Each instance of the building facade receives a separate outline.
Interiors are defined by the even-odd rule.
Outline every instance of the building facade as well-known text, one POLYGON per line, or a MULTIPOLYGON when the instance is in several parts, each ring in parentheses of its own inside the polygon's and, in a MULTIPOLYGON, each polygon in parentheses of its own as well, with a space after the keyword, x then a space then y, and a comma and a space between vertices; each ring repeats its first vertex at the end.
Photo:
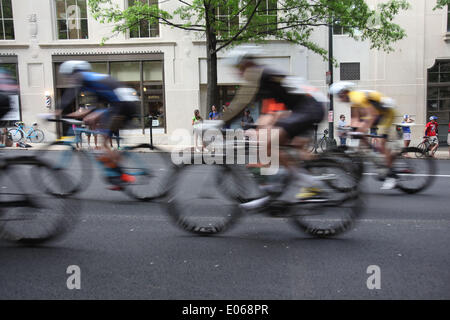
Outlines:
MULTIPOLYGON (((17 98, 17 111, 11 115, 11 120, 22 120, 28 123, 38 121, 37 115, 53 109, 67 85, 58 74, 58 67, 62 62, 74 59, 87 60, 92 64, 94 71, 108 73, 126 85, 135 89, 140 99, 140 114, 124 132, 138 139, 148 137, 149 126, 153 124, 153 130, 157 143, 167 143, 169 135, 179 128, 190 129, 194 109, 200 109, 202 116, 206 117, 211 107, 206 105, 206 47, 201 35, 156 24, 141 24, 138 30, 115 36, 100 46, 103 37, 110 36, 112 26, 95 21, 86 6, 87 0, 1 0, 0 66, 11 70, 16 76, 20 85, 20 94, 17 98)), ((441 127, 441 140, 444 141, 450 116, 450 36, 446 10, 432 11, 436 1, 413 0, 411 9, 397 17, 397 23, 407 30, 408 37, 395 44, 395 52, 388 54, 370 49, 368 43, 355 42, 337 28, 333 37, 335 58, 338 64, 334 70, 334 80, 346 79, 356 82, 359 88, 378 90, 394 98, 398 104, 399 121, 402 114, 410 114, 419 125, 413 129, 416 140, 423 135, 423 126, 430 115, 438 115, 441 127)), ((326 92, 325 75, 329 64, 320 57, 304 48, 281 41, 269 41, 265 46, 265 56, 260 61, 289 73, 306 78, 326 92)), ((219 52, 218 77, 221 104, 225 104, 231 100, 240 81, 234 72, 224 62, 224 52, 219 52)), ((88 93, 82 92, 73 105, 74 111, 81 105, 92 105, 99 103, 88 93)), ((328 44, 328 29, 318 27, 313 39, 326 48, 328 44)), ((335 123, 340 113, 349 116, 349 107, 337 103, 335 109, 335 123)), ((53 139, 57 133, 53 125, 42 123, 46 128, 47 140, 53 139)), ((179 3, 175 1, 160 2, 161 8, 171 11, 179 3)), ((124 9, 133 0, 112 0, 124 9)), ((250 106, 254 118, 258 113, 258 105, 250 106)), ((366 1, 372 5, 383 1, 366 1)), ((157 0, 147 0, 151 5, 157 0)))

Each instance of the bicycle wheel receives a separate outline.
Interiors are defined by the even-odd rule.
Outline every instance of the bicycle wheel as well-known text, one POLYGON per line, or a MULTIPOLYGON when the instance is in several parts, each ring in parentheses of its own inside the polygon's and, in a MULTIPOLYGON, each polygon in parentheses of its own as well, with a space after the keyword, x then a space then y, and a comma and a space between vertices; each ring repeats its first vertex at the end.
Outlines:
POLYGON ((393 162, 393 171, 398 175, 397 183, 397 187, 401 190, 407 193, 412 194, 422 191, 429 187, 435 179, 436 168, 436 164, 434 160, 424 154, 419 159, 415 159, 416 154, 424 151, 414 147, 409 147, 403 149, 395 158, 393 162))
POLYGON ((238 205, 239 201, 224 191, 217 181, 224 181, 231 170, 227 165, 201 165, 183 165, 179 166, 176 172, 172 177, 172 186, 169 192, 169 199, 167 207, 169 215, 177 226, 187 232, 199 235, 211 235, 220 233, 229 229, 237 220, 241 213, 238 205))
MULTIPOLYGON (((320 187, 326 196, 326 200, 322 202, 312 203, 292 203, 288 209, 288 216, 290 216, 294 226, 301 229, 305 233, 318 237, 327 237, 336 236, 345 232, 351 229, 355 221, 363 211, 363 203, 361 194, 359 189, 355 189, 350 192, 341 192, 335 188, 329 187, 329 184, 325 183, 320 187)), ((314 173, 317 177, 325 177, 331 174, 341 177, 346 175, 346 170, 340 163, 327 160, 318 160, 311 163, 309 170, 314 173)))
POLYGON ((11 136, 12 141, 14 142, 18 142, 22 140, 23 138, 23 132, 19 130, 15 129, 9 129, 8 131, 11 136))
POLYGON ((0 217, 0 238, 10 241, 26 244, 36 244, 58 239, 72 229, 78 220, 79 201, 64 198, 60 196, 52 196, 45 194, 41 187, 41 183, 63 184, 67 183, 66 179, 45 163, 33 157, 18 157, 6 159, 5 164, 0 173, 0 201, 2 210, 0 217))
POLYGON ((35 129, 28 138, 32 143, 41 143, 44 139, 44 135, 43 131, 39 129, 35 129))
POLYGON ((58 185, 48 184, 44 185, 46 191, 50 194, 68 196, 73 195, 83 190, 85 190, 91 181, 93 175, 91 162, 88 155, 83 151, 77 150, 71 142, 65 141, 56 141, 46 146, 43 150, 39 150, 35 155, 50 165, 52 169, 56 170, 60 176, 64 176, 66 183, 65 185, 58 185))
POLYGON ((128 147, 123 149, 121 161, 120 165, 124 173, 134 177, 135 181, 126 185, 124 190, 126 194, 135 199, 142 201, 147 201, 163 197, 167 194, 169 185, 168 180, 171 176, 175 167, 172 162, 170 153, 154 148, 156 152, 149 153, 137 151, 140 149, 149 150, 150 144, 143 144, 138 146, 128 147))
POLYGON ((330 150, 336 147, 337 145, 336 141, 335 140, 328 137, 326 138, 322 138, 320 142, 320 150, 323 152, 330 150))
POLYGON ((428 147, 424 142, 420 143, 417 147, 420 151, 421 152, 418 152, 414 155, 418 158, 423 158, 427 153, 428 147))
POLYGON ((330 187, 339 192, 350 192, 356 190, 361 180, 362 175, 359 174, 360 167, 354 164, 352 158, 342 155, 338 156, 329 154, 323 154, 321 158, 313 161, 306 161, 304 164, 304 168, 306 169, 319 180, 323 181, 330 187))

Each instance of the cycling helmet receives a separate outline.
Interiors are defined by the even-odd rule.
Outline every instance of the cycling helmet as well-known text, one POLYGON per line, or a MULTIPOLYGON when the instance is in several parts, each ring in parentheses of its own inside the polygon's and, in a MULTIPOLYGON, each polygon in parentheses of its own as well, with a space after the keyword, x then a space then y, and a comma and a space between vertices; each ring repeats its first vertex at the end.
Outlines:
POLYGON ((228 53, 226 57, 226 61, 228 65, 235 67, 237 67, 240 65, 245 61, 251 60, 255 58, 256 57, 261 56, 263 52, 262 48, 260 46, 252 45, 242 45, 236 47, 232 49, 228 53))
POLYGON ((429 119, 430 121, 439 119, 435 116, 431 116, 429 119))
POLYGON ((62 75, 63 74, 69 75, 79 71, 91 71, 91 66, 87 61, 83 61, 74 60, 70 61, 67 61, 61 64, 59 71, 62 75))
POLYGON ((356 85, 356 84, 352 82, 340 81, 342 82, 337 82, 332 84, 329 89, 329 93, 332 95, 336 95, 339 94, 344 91, 351 91, 356 85))
POLYGON ((409 115, 408 114, 404 114, 403 117, 403 119, 407 120, 405 119, 409 118, 409 115))

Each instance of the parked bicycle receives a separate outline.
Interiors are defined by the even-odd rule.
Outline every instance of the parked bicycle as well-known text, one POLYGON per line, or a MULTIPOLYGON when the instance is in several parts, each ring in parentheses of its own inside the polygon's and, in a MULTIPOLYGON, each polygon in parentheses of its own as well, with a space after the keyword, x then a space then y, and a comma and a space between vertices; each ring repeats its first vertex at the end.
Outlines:
POLYGON ((13 141, 14 142, 18 142, 23 140, 26 139, 33 143, 41 143, 44 139, 45 137, 43 131, 37 128, 38 124, 36 122, 31 125, 33 126, 27 127, 26 127, 24 122, 23 121, 19 121, 14 123, 16 128, 9 129, 9 132, 13 141))
MULTIPOLYGON (((112 177, 111 172, 98 158, 103 153, 100 151, 87 152, 81 149, 76 149, 77 139, 80 139, 82 133, 88 133, 97 134, 98 132, 79 127, 75 129, 76 131, 75 136, 62 139, 51 143, 38 152, 39 157, 49 163, 53 169, 63 173, 67 177, 68 182, 61 191, 61 186, 46 186, 51 194, 63 194, 67 196, 73 195, 81 191, 86 189, 92 180, 93 174, 93 164, 97 164, 102 171, 106 181, 112 177)), ((121 148, 120 153, 121 160, 120 165, 123 173, 134 177, 135 181, 123 185, 122 191, 132 198, 143 201, 147 201, 162 197, 166 191, 163 186, 166 186, 165 179, 170 175, 170 171, 174 168, 170 159, 170 155, 154 146, 145 143, 133 146, 129 146, 121 148), (156 151, 151 163, 145 159, 139 151, 150 149, 156 151)), ((65 119, 47 119, 50 121, 79 125, 83 124, 81 120, 65 119)))
POLYGON ((430 157, 434 155, 435 151, 433 153, 431 150, 434 145, 434 144, 431 143, 431 141, 430 137, 426 136, 423 137, 424 140, 416 146, 421 151, 415 154, 417 158, 430 157))
POLYGON ((39 244, 60 238, 73 228, 78 220, 78 216, 80 203, 64 198, 59 195, 49 196, 45 191, 45 185, 63 185, 67 183, 66 177, 60 175, 46 163, 32 156, 4 157, 0 158, 0 239, 26 244, 39 244))
MULTIPOLYGON (((201 154, 193 154, 189 163, 202 163, 200 164, 182 164, 173 172, 173 176, 169 179, 171 186, 168 190, 168 210, 169 214, 177 226, 188 232, 199 235, 212 235, 226 231, 241 217, 247 212, 257 212, 280 218, 287 218, 303 231, 313 236, 322 237, 335 236, 349 230, 357 218, 363 211, 362 198, 358 188, 335 188, 334 185, 354 185, 353 178, 342 164, 329 158, 318 157, 314 160, 306 161, 298 161, 298 150, 291 147, 282 147, 282 149, 296 159, 294 168, 279 168, 285 173, 268 177, 255 173, 253 168, 248 168, 244 165, 222 164, 206 164, 201 154), (327 196, 323 199, 301 200, 297 195, 303 183, 292 170, 301 173, 304 169, 319 183, 322 190, 327 196), (266 185, 267 179, 272 180, 275 189, 266 185)), ((310 186, 306 182, 304 186, 310 186)))
POLYGON ((317 126, 314 131, 314 135, 310 145, 308 148, 309 152, 319 153, 318 152, 319 149, 322 153, 333 148, 337 146, 337 144, 335 140, 329 137, 329 131, 326 129, 324 130, 322 138, 318 140, 317 133, 317 126))

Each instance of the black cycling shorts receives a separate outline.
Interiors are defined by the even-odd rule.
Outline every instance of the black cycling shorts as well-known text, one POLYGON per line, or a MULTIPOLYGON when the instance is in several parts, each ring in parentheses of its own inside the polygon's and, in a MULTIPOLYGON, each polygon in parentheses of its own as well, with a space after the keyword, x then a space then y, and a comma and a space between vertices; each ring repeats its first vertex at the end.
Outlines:
POLYGON ((115 132, 124 127, 128 121, 137 115, 138 108, 138 104, 133 102, 120 102, 116 103, 108 109, 108 113, 104 120, 104 125, 101 126, 108 130, 115 132))
POLYGON ((319 103, 315 102, 307 106, 295 111, 288 117, 279 119, 275 124, 275 127, 281 127, 287 132, 291 139, 297 136, 303 136, 310 135, 314 128, 315 124, 319 123, 323 120, 325 113, 324 106, 319 103))

